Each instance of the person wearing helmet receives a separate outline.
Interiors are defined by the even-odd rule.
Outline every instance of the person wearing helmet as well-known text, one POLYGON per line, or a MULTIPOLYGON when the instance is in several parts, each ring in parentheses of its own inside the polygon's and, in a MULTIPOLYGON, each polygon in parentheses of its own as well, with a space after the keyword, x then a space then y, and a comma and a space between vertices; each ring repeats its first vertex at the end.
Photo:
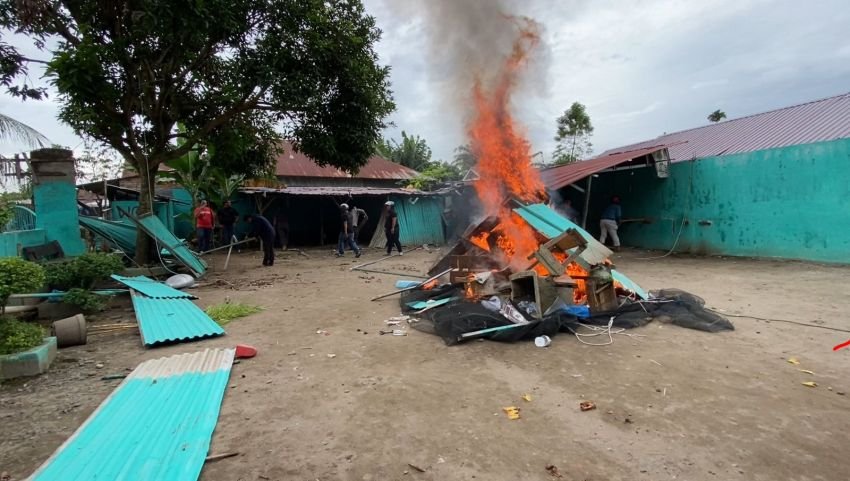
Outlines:
POLYGON ((339 257, 344 255, 344 248, 347 244, 351 250, 355 252, 355 257, 359 258, 362 252, 354 239, 354 223, 352 219, 352 213, 350 212, 348 204, 343 203, 340 206, 341 229, 339 235, 336 255, 339 257))

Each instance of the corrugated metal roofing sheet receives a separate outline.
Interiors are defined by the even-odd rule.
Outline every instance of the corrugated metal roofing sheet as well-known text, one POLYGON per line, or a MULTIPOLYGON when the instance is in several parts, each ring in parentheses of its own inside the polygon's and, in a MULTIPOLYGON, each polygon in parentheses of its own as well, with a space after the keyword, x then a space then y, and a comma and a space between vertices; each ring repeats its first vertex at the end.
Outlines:
POLYGON ((299 152, 295 151, 289 143, 284 143, 282 152, 276 159, 276 176, 309 177, 332 177, 401 180, 413 179, 418 175, 416 171, 378 156, 373 156, 369 158, 367 163, 354 175, 336 168, 328 166, 319 166, 314 160, 299 152))
POLYGON ((658 144, 677 144, 669 148, 671 162, 754 151, 802 144, 850 138, 850 93, 840 95, 780 109, 664 135, 655 139, 610 150, 603 155, 613 152, 639 149, 658 144))
POLYGON ((71 436, 29 479, 37 481, 139 480, 185 481, 198 479, 208 452, 235 354, 235 349, 211 349, 147 361, 139 365, 71 436))
POLYGON ((141 293, 150 298, 167 299, 198 299, 193 295, 173 288, 164 283, 143 276, 131 277, 126 277, 112 274, 111 278, 141 293))
MULTIPOLYGON (((445 242, 442 219, 443 206, 439 199, 431 198, 421 198, 414 202, 409 198, 393 198, 398 217, 399 233, 399 240, 403 246, 413 246, 425 244, 441 244, 445 242)), ((374 233, 368 247, 379 248, 386 248, 386 235, 383 227, 386 219, 386 211, 382 209, 380 218, 378 222, 378 227, 374 233)))
POLYGON ((239 191, 246 194, 261 193, 272 193, 294 195, 317 196, 388 196, 392 195, 415 196, 430 196, 439 194, 431 192, 426 192, 414 189, 390 188, 364 187, 318 187, 296 186, 289 186, 279 188, 257 187, 248 187, 240 188, 239 191))
POLYGON ((206 265, 181 241, 153 214, 148 214, 138 217, 130 215, 127 217, 142 229, 166 249, 181 263, 188 268, 198 276, 202 276, 206 269, 206 265))
POLYGON ((543 170, 539 174, 547 189, 554 190, 572 184, 593 174, 633 159, 650 154, 665 148, 671 148, 668 144, 656 144, 652 146, 620 152, 616 152, 603 156, 543 170))
POLYGON ((131 296, 142 339, 144 345, 149 346, 169 342, 187 341, 226 334, 224 329, 215 322, 189 299, 158 299, 150 298, 136 291, 131 289, 131 296))
MULTIPOLYGON (((602 263, 612 255, 611 251, 583 229, 543 204, 533 204, 513 210, 539 232, 548 238, 556 237, 568 229, 572 228, 579 232, 588 243, 588 247, 576 260, 583 268, 588 269, 590 265, 602 263)), ((612 276, 627 289, 632 291, 639 297, 645 299, 649 297, 647 292, 623 273, 612 268, 612 276)))

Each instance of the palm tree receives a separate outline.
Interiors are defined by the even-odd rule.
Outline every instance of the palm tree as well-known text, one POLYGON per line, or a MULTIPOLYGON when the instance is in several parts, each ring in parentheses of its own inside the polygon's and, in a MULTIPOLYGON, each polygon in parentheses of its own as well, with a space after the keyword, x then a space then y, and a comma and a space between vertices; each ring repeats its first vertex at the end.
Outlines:
POLYGON ((4 114, 0 114, 0 139, 5 140, 17 140, 31 146, 43 147, 48 142, 48 138, 33 128, 4 114))
POLYGON ((721 110, 718 109, 711 113, 707 118, 710 122, 716 123, 726 118, 726 113, 721 110))

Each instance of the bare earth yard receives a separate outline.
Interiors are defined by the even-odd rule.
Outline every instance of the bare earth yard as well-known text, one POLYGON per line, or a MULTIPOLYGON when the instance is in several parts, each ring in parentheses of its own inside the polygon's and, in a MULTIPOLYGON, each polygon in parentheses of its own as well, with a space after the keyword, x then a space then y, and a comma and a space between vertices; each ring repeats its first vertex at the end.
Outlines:
MULTIPOLYGON (((555 464, 565 480, 850 480, 850 348, 833 352, 832 347, 850 338, 850 333, 744 318, 731 318, 737 331, 712 335, 657 322, 630 332, 646 337, 615 336, 613 346, 583 346, 571 335, 559 334, 545 350, 528 343, 473 342, 448 348, 439 337, 412 330, 407 337, 377 335, 385 319, 399 313, 397 297, 370 303, 370 297, 393 290, 396 276, 350 272, 354 258, 335 259, 329 249, 308 251, 309 259, 289 250, 273 268, 260 268, 261 254, 253 251, 237 256, 226 273, 222 272, 223 256, 213 257, 205 286, 195 290, 203 306, 229 299, 263 306, 263 312, 231 322, 222 338, 144 350, 136 331, 90 337, 88 345, 64 349, 47 375, 0 385, 0 469, 16 480, 24 479, 75 430, 120 381, 101 381, 103 375, 121 373, 145 360, 204 348, 245 343, 258 347, 258 357, 235 364, 213 440, 212 454, 237 451, 242 455, 207 464, 202 480, 555 480, 544 468, 555 464), (513 405, 521 407, 520 420, 508 420, 501 408, 513 405), (582 413, 578 406, 583 399, 595 402, 598 409, 582 413), (810 379, 819 383, 815 389, 800 384, 810 379), (801 365, 786 362, 793 355, 801 365)), ((844 290, 850 279, 850 269, 801 263, 709 258, 636 259, 646 252, 630 252, 614 257, 618 267, 647 289, 677 287, 704 297, 708 305, 733 313, 850 329, 850 303, 844 290)), ((376 264, 379 269, 424 272, 440 253, 417 251, 376 264)), ((127 302, 103 315, 97 322, 135 321, 127 302)), ((360 261, 376 260, 382 252, 369 251, 360 261)))

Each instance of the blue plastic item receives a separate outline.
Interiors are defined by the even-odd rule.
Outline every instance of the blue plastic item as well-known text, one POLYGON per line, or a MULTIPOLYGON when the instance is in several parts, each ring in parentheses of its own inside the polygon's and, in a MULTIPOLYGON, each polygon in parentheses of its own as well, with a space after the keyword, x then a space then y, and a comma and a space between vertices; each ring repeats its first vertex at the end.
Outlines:
POLYGON ((422 283, 421 281, 409 280, 400 280, 396 281, 395 286, 398 289, 404 289, 412 287, 416 287, 422 283))

